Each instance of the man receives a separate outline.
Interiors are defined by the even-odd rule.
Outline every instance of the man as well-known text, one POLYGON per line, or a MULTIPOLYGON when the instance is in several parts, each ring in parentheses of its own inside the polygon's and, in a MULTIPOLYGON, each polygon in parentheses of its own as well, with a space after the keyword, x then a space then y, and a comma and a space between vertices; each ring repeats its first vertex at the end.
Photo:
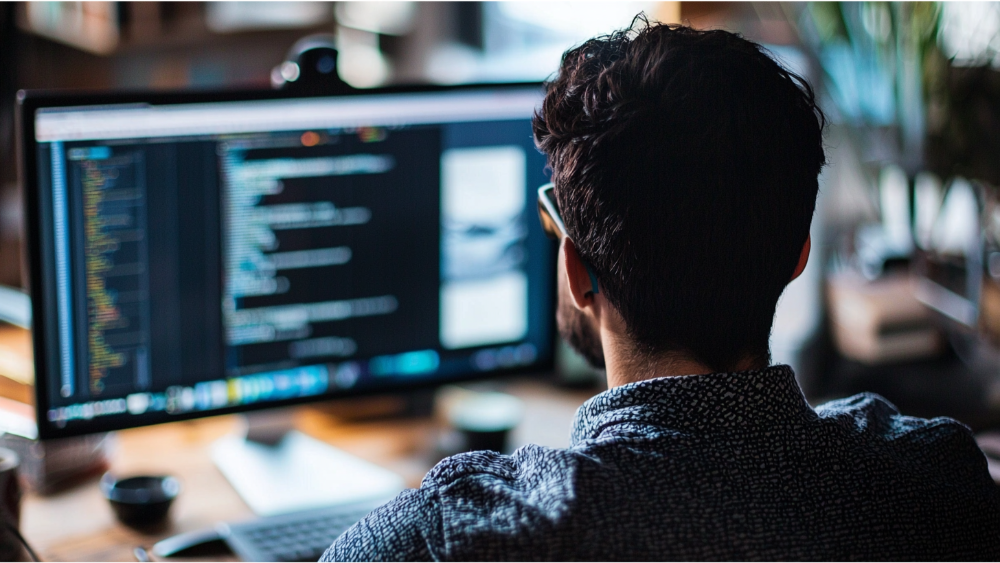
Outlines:
POLYGON ((867 393, 811 409, 787 366, 769 366, 769 333, 777 300, 787 283, 803 271, 810 251, 809 230, 824 158, 821 114, 808 84, 776 63, 757 45, 728 32, 643 24, 590 41, 567 52, 534 120, 535 139, 551 165, 555 203, 542 194, 543 224, 561 239, 558 266, 560 331, 593 365, 606 366, 609 389, 578 409, 568 450, 527 446, 508 456, 479 451, 445 459, 426 476, 420 489, 406 491, 343 534, 324 555, 326 559, 399 560, 818 559, 994 559, 1000 556, 1000 497, 967 427, 947 418, 925 420, 902 416, 884 399, 867 393))

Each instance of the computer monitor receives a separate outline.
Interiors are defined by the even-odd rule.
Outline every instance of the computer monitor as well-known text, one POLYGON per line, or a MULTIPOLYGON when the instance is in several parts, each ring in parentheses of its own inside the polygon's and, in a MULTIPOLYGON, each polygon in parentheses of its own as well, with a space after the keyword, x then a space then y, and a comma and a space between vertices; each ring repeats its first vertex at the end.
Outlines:
POLYGON ((22 176, 26 194, 39 436, 46 439, 363 394, 392 392, 502 374, 550 369, 553 358, 554 246, 544 237, 535 215, 534 190, 546 181, 544 158, 533 145, 530 119, 543 94, 539 84, 450 87, 390 88, 329 97, 291 98, 268 92, 143 94, 20 94, 22 176))

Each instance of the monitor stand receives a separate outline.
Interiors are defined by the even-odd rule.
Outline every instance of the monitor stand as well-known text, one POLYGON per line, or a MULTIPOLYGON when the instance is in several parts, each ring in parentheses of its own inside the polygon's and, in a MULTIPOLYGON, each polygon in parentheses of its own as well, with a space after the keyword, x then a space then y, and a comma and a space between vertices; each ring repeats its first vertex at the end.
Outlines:
POLYGON ((219 440, 212 447, 212 460, 251 509, 260 517, 334 505, 369 501, 376 502, 390 500, 404 488, 404 481, 399 475, 351 455, 292 429, 292 411, 285 409, 246 414, 246 434, 229 435, 219 440))

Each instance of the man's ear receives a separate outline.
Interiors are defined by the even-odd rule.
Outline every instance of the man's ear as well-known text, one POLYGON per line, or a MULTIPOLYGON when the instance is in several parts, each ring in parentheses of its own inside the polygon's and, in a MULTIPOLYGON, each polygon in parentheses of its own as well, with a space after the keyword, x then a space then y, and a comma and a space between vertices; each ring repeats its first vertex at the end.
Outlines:
POLYGON ((803 272, 808 262, 809 255, 811 250, 811 235, 808 235, 801 251, 798 263, 789 281, 792 281, 799 277, 803 272))
POLYGON ((563 237, 563 254, 564 267, 567 277, 568 287, 574 304, 578 309, 582 310, 593 305, 594 301, 594 294, 592 290, 592 283, 586 267, 582 259, 579 255, 572 240, 568 237, 563 237))

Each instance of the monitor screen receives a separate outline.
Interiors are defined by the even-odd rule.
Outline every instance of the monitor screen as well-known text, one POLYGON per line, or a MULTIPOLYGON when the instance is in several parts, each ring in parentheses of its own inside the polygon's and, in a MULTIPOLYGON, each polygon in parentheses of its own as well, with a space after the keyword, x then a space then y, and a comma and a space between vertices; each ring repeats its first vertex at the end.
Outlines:
POLYGON ((410 91, 385 91, 321 98, 232 99, 220 94, 122 104, 92 98, 22 101, 26 160, 35 326, 39 431, 43 437, 64 436, 355 394, 390 391, 546 366, 552 364, 554 247, 545 239, 535 216, 534 190, 545 181, 544 158, 533 145, 530 118, 542 95, 538 86, 498 86, 410 91))

